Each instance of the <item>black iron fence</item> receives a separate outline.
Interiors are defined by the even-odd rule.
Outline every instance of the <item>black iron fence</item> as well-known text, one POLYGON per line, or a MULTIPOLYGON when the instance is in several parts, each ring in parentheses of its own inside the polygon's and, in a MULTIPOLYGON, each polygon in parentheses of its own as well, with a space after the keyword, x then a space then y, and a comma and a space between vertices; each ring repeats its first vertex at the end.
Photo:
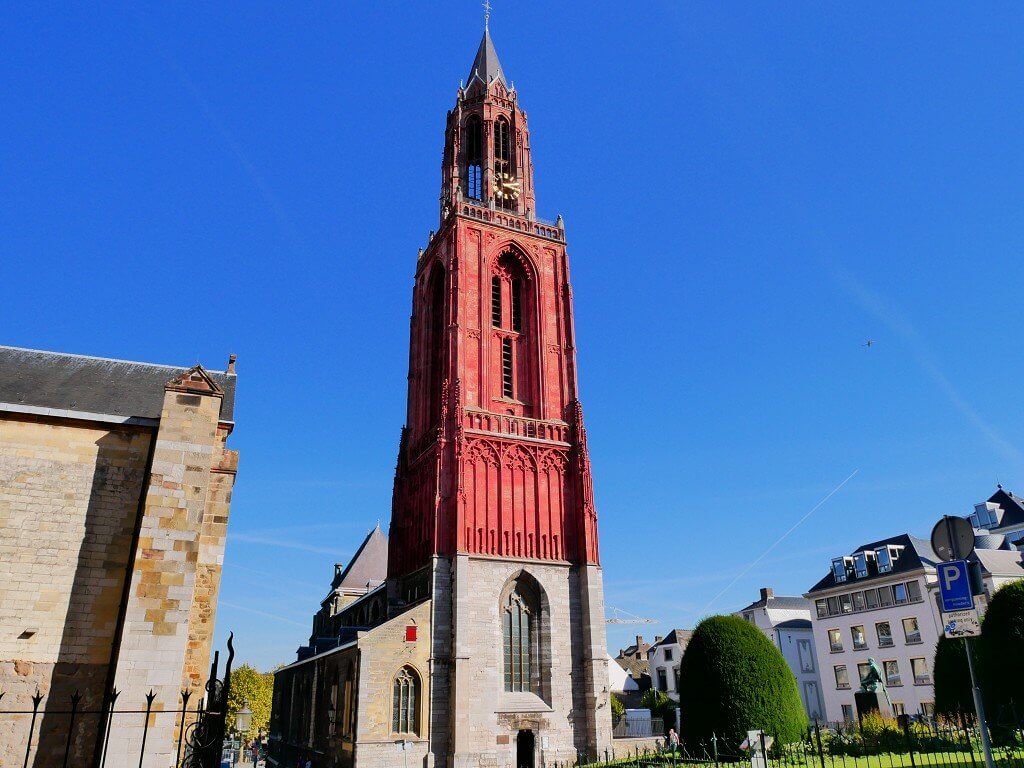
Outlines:
MULTIPOLYGON (((143 708, 121 708, 117 705, 122 694, 115 689, 107 698, 108 704, 100 709, 79 707, 84 696, 77 690, 63 701, 48 699, 37 691, 31 700, 32 709, 0 709, 0 718, 9 719, 15 726, 8 731, 17 736, 19 729, 25 736, 17 742, 24 742, 24 766, 38 764, 45 754, 48 760, 59 754, 62 768, 81 764, 86 756, 102 768, 107 766, 111 735, 118 728, 130 727, 140 729, 141 738, 138 756, 140 765, 146 752, 150 732, 170 717, 174 721, 176 736, 176 766, 185 766, 195 746, 189 735, 194 734, 207 711, 204 698, 190 704, 191 692, 183 690, 176 708, 167 709, 156 702, 156 695, 151 691, 146 695, 143 708)), ((4 696, 0 692, 0 706, 4 696)))
MULTIPOLYGON (((233 649, 230 636, 228 642, 229 655, 223 680, 216 678, 220 652, 215 653, 204 697, 197 698, 191 691, 182 691, 173 707, 167 709, 151 690, 136 707, 124 707, 121 693, 115 689, 104 695, 98 707, 83 706, 84 695, 78 690, 66 695, 45 696, 37 690, 30 700, 32 708, 0 709, 0 724, 10 743, 4 747, 10 760, 16 758, 22 767, 37 766, 68 768, 88 765, 97 768, 126 768, 137 760, 141 768, 146 755, 154 752, 151 733, 170 729, 174 736, 173 744, 162 743, 155 748, 163 752, 173 745, 175 757, 174 768, 218 768, 223 744, 233 649), (131 763, 124 764, 124 756, 111 757, 111 735, 125 728, 134 729, 140 741, 131 763)), ((0 691, 0 708, 4 705, 5 692, 0 691)), ((0 751, 0 764, 5 765, 4 754, 0 751)))
MULTIPOLYGON (((800 739, 783 745, 768 731, 753 744, 733 743, 714 734, 696 744, 671 746, 665 741, 660 749, 632 747, 607 749, 595 762, 577 762, 592 768, 663 768, 680 765, 719 767, 741 764, 759 768, 985 768, 979 729, 968 716, 942 722, 926 718, 901 717, 898 721, 867 718, 860 723, 813 724, 800 739)), ((991 724, 993 759, 997 768, 1024 768, 1024 722, 1002 720, 991 724)), ((546 768, 569 768, 574 764, 548 763, 546 768)))

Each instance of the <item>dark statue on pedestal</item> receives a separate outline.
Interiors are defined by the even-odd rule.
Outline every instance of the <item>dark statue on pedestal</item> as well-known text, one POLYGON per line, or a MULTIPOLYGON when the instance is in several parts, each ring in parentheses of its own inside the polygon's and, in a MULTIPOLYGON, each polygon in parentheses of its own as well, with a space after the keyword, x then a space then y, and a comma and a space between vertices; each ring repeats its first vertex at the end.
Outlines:
POLYGON ((860 690, 855 693, 855 701, 859 719, 866 715, 874 712, 887 719, 893 717, 892 703, 889 697, 882 672, 873 658, 868 659, 869 670, 862 680, 860 690))

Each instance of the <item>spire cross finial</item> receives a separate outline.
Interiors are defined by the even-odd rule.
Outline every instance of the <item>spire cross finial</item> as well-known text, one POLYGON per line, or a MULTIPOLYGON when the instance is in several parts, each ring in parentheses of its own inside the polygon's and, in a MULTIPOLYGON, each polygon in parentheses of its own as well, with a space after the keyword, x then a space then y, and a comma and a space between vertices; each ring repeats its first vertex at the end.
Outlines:
POLYGON ((485 11, 485 31, 489 31, 489 19, 492 7, 489 0, 485 0, 482 5, 485 11))

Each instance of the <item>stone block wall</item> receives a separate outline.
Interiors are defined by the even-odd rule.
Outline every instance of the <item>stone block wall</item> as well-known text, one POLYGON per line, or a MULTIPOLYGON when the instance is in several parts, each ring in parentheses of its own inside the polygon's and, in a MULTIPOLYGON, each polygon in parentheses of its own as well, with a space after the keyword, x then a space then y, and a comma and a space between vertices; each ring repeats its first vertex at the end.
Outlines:
MULTIPOLYGON (((99 709, 110 662, 128 560, 151 438, 151 430, 6 414, 0 420, 0 683, 4 709, 32 709, 31 697, 37 689, 45 696, 36 728, 31 765, 60 765, 68 717, 48 712, 67 709, 75 689, 83 695, 80 709, 99 709)), ((29 717, 0 718, 0 765, 23 764, 29 717)), ((94 716, 77 729, 73 754, 78 758, 92 753, 96 728, 94 716)))
POLYGON ((356 763, 359 768, 390 768, 407 763, 410 768, 426 768, 428 764, 430 715, 428 704, 431 700, 431 601, 424 601, 375 628, 359 635, 358 717, 355 749, 356 763), (411 667, 419 677, 420 687, 418 734, 414 737, 392 732, 392 687, 394 679, 403 666, 411 667), (398 752, 396 742, 404 739, 410 743, 409 751, 398 752), (406 629, 410 626, 416 626, 416 641, 407 640, 406 629))
MULTIPOLYGON (((156 697, 146 739, 146 754, 140 768, 165 768, 173 763, 177 721, 172 711, 179 705, 182 685, 193 685, 196 699, 201 693, 213 621, 213 605, 223 553, 223 537, 230 486, 214 470, 224 465, 223 431, 219 429, 220 395, 215 392, 187 391, 169 385, 165 394, 146 495, 114 682, 125 702, 145 702, 145 695, 152 690, 156 697), (191 618, 196 617, 197 628, 190 628, 191 618)), ((137 717, 116 722, 110 733, 108 764, 123 765, 138 759, 144 731, 137 717)))
POLYGON ((218 595, 224 557, 229 510, 238 461, 238 452, 225 448, 229 430, 222 426, 217 431, 206 505, 199 534, 195 588, 188 626, 188 639, 181 688, 202 690, 208 678, 218 595))
POLYGON ((600 603, 600 581, 593 573, 582 579, 578 568, 563 564, 458 555, 454 558, 451 594, 453 614, 451 725, 453 752, 447 756, 450 766, 514 768, 516 756, 516 739, 519 729, 532 729, 536 740, 535 764, 540 765, 542 747, 544 762, 572 761, 591 749, 597 736, 599 718, 606 718, 608 738, 611 727, 605 668, 604 686, 598 687, 599 668, 592 663, 593 647, 598 638, 592 629, 599 609, 603 640, 603 607, 600 603), (541 653, 542 697, 531 693, 508 693, 504 691, 502 641, 499 605, 503 589, 522 571, 533 577, 542 588, 541 653))

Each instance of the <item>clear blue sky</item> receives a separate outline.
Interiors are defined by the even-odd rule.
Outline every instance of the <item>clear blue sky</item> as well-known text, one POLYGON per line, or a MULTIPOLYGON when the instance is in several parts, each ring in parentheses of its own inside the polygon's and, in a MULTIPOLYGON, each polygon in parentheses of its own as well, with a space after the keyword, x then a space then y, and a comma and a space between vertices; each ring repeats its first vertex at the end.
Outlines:
MULTIPOLYGON (((1021 333, 1024 233, 1024 10, 1020 4, 886 3, 564 3, 496 1, 491 26, 501 60, 530 116, 540 215, 566 218, 575 289, 582 396, 590 434, 609 605, 661 620, 648 633, 690 626, 707 611, 736 609, 754 598, 760 585, 800 594, 826 571, 828 559, 868 540, 905 531, 925 535, 938 514, 966 512, 996 487, 1024 488, 1021 333), (713 603, 717 594, 854 469, 858 475, 713 603)), ((222 368, 230 351, 239 354, 238 426, 231 443, 241 452, 218 619, 218 643, 234 628, 240 657, 266 667, 292 659, 333 571, 378 520, 387 526, 394 462, 404 411, 410 293, 416 250, 435 227, 444 118, 479 43, 483 14, 474 0, 425 3, 293 3, 12 6, 5 8, 0 127, 0 343, 113 357, 222 368)), ((635 633, 626 626, 608 632, 612 648, 635 633)))

